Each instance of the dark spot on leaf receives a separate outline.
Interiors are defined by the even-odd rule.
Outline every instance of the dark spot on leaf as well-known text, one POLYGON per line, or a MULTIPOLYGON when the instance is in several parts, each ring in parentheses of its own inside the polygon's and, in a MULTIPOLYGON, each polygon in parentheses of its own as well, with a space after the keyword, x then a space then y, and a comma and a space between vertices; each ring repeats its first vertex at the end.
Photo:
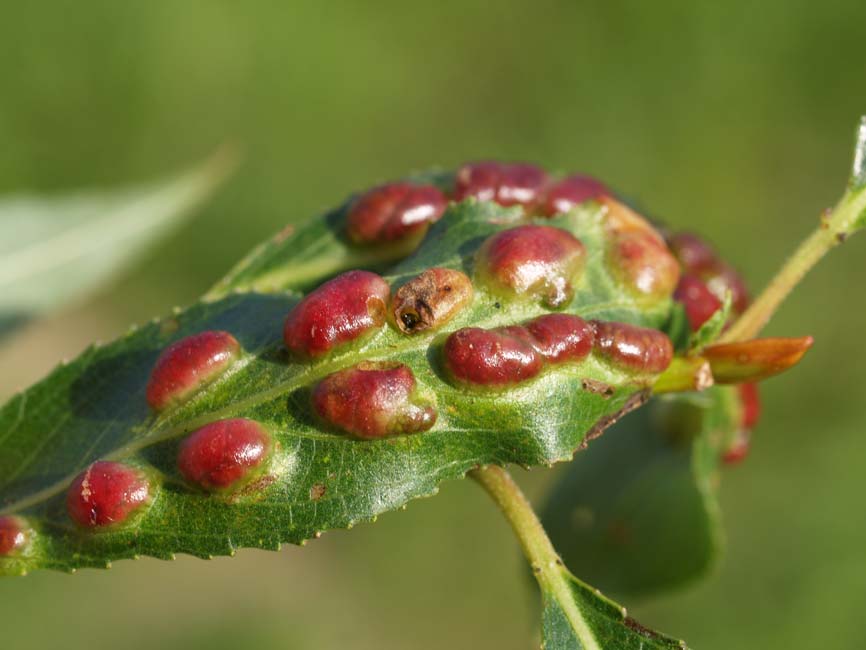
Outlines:
POLYGON ((311 486, 309 494, 309 498, 313 501, 317 501, 325 495, 327 491, 327 487, 323 484, 318 483, 311 486))
POLYGON ((245 485, 237 492, 231 495, 231 501, 236 502, 242 499, 255 496, 260 498, 264 498, 263 491, 276 481, 276 477, 270 474, 266 474, 245 485))
POLYGON ((646 627, 631 617, 625 617, 624 624, 630 629, 649 639, 657 640, 665 638, 662 635, 646 627))
POLYGON ((607 399, 614 395, 615 390, 614 387, 607 383, 589 378, 585 378, 580 381, 583 389, 592 393, 600 395, 606 399, 607 399))

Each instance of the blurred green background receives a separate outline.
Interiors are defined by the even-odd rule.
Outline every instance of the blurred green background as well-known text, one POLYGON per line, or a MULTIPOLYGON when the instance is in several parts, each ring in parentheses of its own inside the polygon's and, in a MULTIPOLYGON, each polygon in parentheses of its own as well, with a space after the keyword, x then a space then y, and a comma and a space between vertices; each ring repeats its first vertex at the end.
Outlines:
MULTIPOLYGON (((0 190, 51 192, 87 186, 109 186, 166 174, 200 159, 226 140, 242 145, 246 162, 234 178, 179 235, 96 297, 30 327, 0 345, 0 397, 43 376, 57 360, 180 304, 189 303, 256 242, 289 223, 336 203, 350 192, 415 169, 489 156, 533 160, 555 168, 592 172, 638 198, 656 217, 709 235, 757 288, 844 188, 855 121, 866 109, 866 3, 856 0, 700 3, 458 2, 114 2, 5 3, 0 29, 0 190)), ((233 559, 120 562, 109 572, 85 571, 74 576, 46 573, 0 581, 0 626, 3 648, 441 648, 534 648, 538 616, 536 597, 508 529, 475 485, 460 482, 444 485, 441 494, 365 526, 276 554, 246 550, 233 559)), ((722 490, 729 550, 716 575, 696 586, 650 603, 627 603, 630 613, 700 650, 739 648, 785 649, 866 647, 861 610, 866 602, 866 533, 860 501, 866 490, 863 396, 866 383, 865 313, 858 287, 866 278, 866 237, 849 242, 806 280, 768 329, 775 334, 814 334, 818 342, 797 371, 765 384, 765 416, 747 463, 726 473, 722 490)), ((517 476, 535 498, 541 498, 554 472, 535 471, 517 476)))

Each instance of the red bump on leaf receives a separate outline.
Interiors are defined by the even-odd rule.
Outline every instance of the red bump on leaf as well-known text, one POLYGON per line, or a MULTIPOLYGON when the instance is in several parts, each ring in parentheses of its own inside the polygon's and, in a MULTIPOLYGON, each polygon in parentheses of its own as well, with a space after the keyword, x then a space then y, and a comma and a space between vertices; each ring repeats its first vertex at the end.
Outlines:
POLYGON ((600 181, 592 177, 584 175, 571 175, 551 185, 545 192, 541 201, 540 210, 543 215, 550 216, 567 212, 584 202, 599 198, 610 193, 609 189, 600 181))
POLYGON ((21 518, 13 516, 4 516, 0 518, 0 557, 5 557, 21 551, 26 546, 28 537, 27 528, 24 522, 21 518))
POLYGON ((458 383, 480 387, 500 388, 518 384, 539 374, 543 366, 541 356, 522 333, 516 333, 507 328, 500 330, 487 330, 473 327, 459 330, 450 335, 444 345, 444 365, 448 374, 458 383))
POLYGON ((700 237, 692 233, 682 232, 670 236, 668 240, 669 247, 680 263, 685 273, 691 275, 705 283, 711 293, 717 297, 719 301, 724 301, 726 292, 730 291, 732 295, 732 305, 735 313, 742 313, 747 308, 750 299, 747 288, 742 278, 732 266, 720 258, 714 249, 700 237))
POLYGON ((365 362, 353 367, 339 371, 328 376, 315 386, 312 396, 313 409, 321 418, 338 429, 362 439, 374 439, 429 430, 435 422, 437 415, 433 407, 415 401, 416 381, 412 372, 407 366, 400 364, 365 362))
POLYGON ((240 355, 240 344, 230 333, 223 331, 206 331, 179 340, 165 349, 156 362, 151 374, 146 390, 146 399, 152 408, 160 410, 186 399, 203 386, 211 382, 224 372, 240 355))
POLYGON ((510 164, 489 161, 466 164, 457 171, 454 198, 457 202, 471 197, 484 201, 493 201, 504 206, 520 205, 529 206, 535 202, 547 180, 546 173, 537 166, 522 163, 510 164))
POLYGON ((532 320, 524 326, 531 338, 533 346, 547 361, 558 363, 570 361, 579 361, 587 357, 592 349, 594 338, 594 329, 590 323, 577 316, 566 314, 547 314, 532 320))
POLYGON ((667 249, 659 239, 650 233, 630 232, 618 236, 612 244, 611 253, 612 263, 615 269, 631 288, 638 293, 657 298, 669 296, 676 286, 679 274, 679 268, 667 249))
POLYGON ((644 218, 623 204, 610 197, 606 196, 599 199, 606 209, 605 223, 609 238, 608 249, 608 261, 613 272, 634 292, 654 299, 665 298, 672 294, 679 280, 680 270, 679 264, 668 248, 663 238, 644 218))
POLYGON ((750 297, 744 281, 734 268, 727 264, 720 262, 716 266, 708 268, 700 276, 706 284, 710 291, 714 293, 720 300, 724 300, 726 294, 729 290, 732 295, 732 301, 733 311, 738 314, 742 313, 749 305, 750 297))
POLYGON ((537 225, 523 225, 500 232, 488 238, 478 251, 476 268, 479 279, 493 290, 511 296, 539 299, 550 307, 559 307, 570 301, 573 295, 573 285, 584 267, 585 251, 583 244, 569 232, 556 227, 537 225))
POLYGON ((722 303, 703 281, 692 275, 682 275, 674 293, 674 299, 683 304, 692 331, 696 331, 718 310, 722 307, 722 303))
POLYGON ((415 185, 407 183, 392 183, 375 188, 360 196, 349 209, 347 216, 347 233, 352 241, 363 244, 386 243, 423 233, 429 225, 441 217, 447 205, 447 197, 437 188, 430 185, 415 185))
POLYGON ((178 467, 181 473, 188 481, 208 490, 228 489, 248 480, 264 462, 272 449, 271 435, 259 423, 248 419, 237 418, 215 421, 193 432, 181 444, 178 456, 178 467))
POLYGON ((118 462, 98 461, 91 465, 74 479, 67 493, 67 509, 70 516, 80 526, 91 528, 123 523, 135 512, 151 501, 152 496, 150 483, 145 473, 138 469, 118 462))
POLYGON ((289 312, 284 325, 284 341, 289 351, 299 358, 306 359, 318 357, 331 351, 334 347, 354 340, 385 324, 387 303, 390 296, 390 288, 384 279, 374 273, 356 270, 347 272, 325 283, 310 293, 289 312))
POLYGON ((691 274, 699 274, 717 264, 720 260, 715 250, 698 235, 688 232, 681 232, 671 235, 668 239, 668 244, 671 250, 682 266, 685 272, 691 274))
POLYGON ((639 373, 657 374, 663 372, 671 363, 673 356, 673 346, 668 336, 657 330, 619 322, 601 321, 591 321, 595 331, 595 351, 610 362, 622 368, 639 373))

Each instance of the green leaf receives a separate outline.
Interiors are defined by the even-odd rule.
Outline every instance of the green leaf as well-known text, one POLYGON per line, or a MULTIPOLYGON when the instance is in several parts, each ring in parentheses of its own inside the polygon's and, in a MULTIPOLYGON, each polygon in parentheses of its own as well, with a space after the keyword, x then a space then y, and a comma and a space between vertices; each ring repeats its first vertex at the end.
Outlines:
POLYGON ((722 548, 722 531, 716 493, 720 451, 735 433, 738 409, 734 388, 717 386, 703 392, 654 398, 648 406, 622 420, 567 468, 553 489, 542 516, 544 525, 566 564, 591 583, 621 597, 645 596, 680 586, 704 575, 714 564, 722 548))
POLYGON ((7 196, 0 199, 0 335, 36 315, 55 309, 92 292, 134 262, 144 250, 176 228, 217 187, 232 166, 225 154, 218 154, 210 160, 182 174, 150 184, 101 192, 84 192, 49 198, 38 196, 7 196))
MULTIPOLYGON (((204 301, 134 331, 118 341, 91 349, 0 408, 0 512, 24 515, 35 530, 34 542, 24 556, 0 560, 0 573, 19 573, 42 567, 68 570, 143 555, 166 558, 181 552, 203 557, 232 553, 239 547, 277 548, 281 542, 301 543, 327 529, 349 527, 436 491, 440 481, 462 477, 468 470, 482 463, 536 465, 570 459, 575 449, 648 396, 647 384, 593 357, 576 366, 564 365, 506 393, 466 393, 443 379, 437 364, 439 346, 448 332, 469 325, 488 327, 513 324, 547 312, 539 305, 504 301, 478 287, 473 302, 441 331, 407 337, 391 326, 337 354, 312 363, 295 363, 285 356, 281 333, 284 316, 300 297, 284 290, 297 282, 296 270, 281 277, 279 269, 301 269, 282 241, 261 249, 204 301), (400 361, 412 368, 422 394, 438 408, 437 425, 425 433, 374 441, 357 441, 323 428, 309 413, 310 386, 332 372, 364 360, 400 361), (231 497, 207 495, 186 486, 176 468, 176 448, 184 435, 208 422, 228 417, 248 417, 263 423, 274 435, 278 445, 266 479, 256 489, 231 497), (158 496, 134 526, 96 533, 76 530, 65 512, 63 494, 73 477, 96 459, 120 460, 148 468, 160 481, 158 496), (246 351, 235 369, 185 403, 154 416, 148 409, 143 391, 155 358, 172 341, 209 328, 231 331, 246 351), (612 395, 584 389, 587 380, 608 384, 612 395)), ((567 310, 589 318, 614 319, 658 328, 668 320, 671 301, 639 305, 605 269, 603 211, 593 203, 547 223, 573 231, 587 247, 587 269, 567 310)), ((394 287, 433 264, 471 271, 475 249, 484 238, 523 220, 522 211, 471 201, 452 206, 430 232, 417 252, 390 269, 388 279, 394 287)), ((327 236, 318 222, 297 228, 336 245, 343 215, 339 209, 326 219, 333 234, 327 236)), ((332 266, 306 272, 304 283, 336 270, 332 266)))
POLYGON ((731 313, 733 301, 732 292, 726 291, 725 299, 721 307, 715 311, 711 317, 705 322, 701 326, 698 330, 691 335, 689 342, 689 349, 691 352, 698 353, 705 347, 716 341, 719 337, 728 321, 731 313))
POLYGON ((608 599, 570 574, 565 567, 560 567, 568 590, 556 594, 551 590, 543 590, 544 608, 542 618, 543 650, 679 650, 686 648, 685 643, 663 635, 647 628, 628 616, 625 608, 608 599))

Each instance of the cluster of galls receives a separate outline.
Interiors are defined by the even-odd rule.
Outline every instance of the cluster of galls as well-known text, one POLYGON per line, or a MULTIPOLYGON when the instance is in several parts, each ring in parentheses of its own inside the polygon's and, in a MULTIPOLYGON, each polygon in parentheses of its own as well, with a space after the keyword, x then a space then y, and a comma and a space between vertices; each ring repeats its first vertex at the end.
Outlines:
MULTIPOLYGON (((231 491, 246 484, 263 470, 273 448, 272 436, 260 423, 251 420, 236 418, 212 422, 192 432, 180 445, 177 461, 178 472, 191 484, 210 492, 231 491)), ((151 470, 113 461, 99 461, 92 464, 74 479, 68 490, 66 502, 68 514, 80 527, 94 529, 109 528, 126 523, 153 502, 157 485, 151 470)), ((162 352, 153 369, 146 390, 146 399, 153 410, 157 412, 181 403, 226 372, 240 358, 241 346, 231 334, 223 331, 206 331, 178 341, 162 352)))
MULTIPOLYGON (((450 196, 435 186, 400 182, 382 185, 359 196, 347 210, 346 233, 349 239, 358 245, 387 245, 394 242, 420 239, 430 225, 443 215, 449 200, 460 201, 471 198, 482 201, 491 201, 507 207, 520 206, 528 216, 549 218, 562 214, 589 200, 599 201, 607 208, 608 265, 640 295, 652 299, 669 296, 678 282, 679 268, 663 240, 647 222, 615 199, 613 193, 597 179, 581 174, 556 179, 537 166, 520 163, 479 162, 465 165, 457 171, 450 196)), ((508 285, 524 285, 538 281, 537 277, 521 277, 512 269, 521 263, 520 257, 538 260, 548 258, 563 266, 583 264, 583 247, 572 237, 570 242, 560 234, 552 234, 543 226, 529 226, 529 231, 503 237, 489 250, 490 256, 506 256, 512 266, 500 268, 501 278, 491 277, 493 286, 502 280, 508 285)), ((556 307, 569 301, 568 288, 542 281, 532 289, 548 306, 556 307)))
MULTIPOLYGON (((718 308, 722 290, 733 289, 737 308, 746 297, 737 276, 696 239, 677 235, 670 242, 679 264, 661 236, 641 217, 620 202, 598 180, 578 175, 553 180, 539 167, 488 162, 466 165, 457 172, 451 198, 433 186, 398 182, 375 188, 355 200, 346 213, 347 236, 358 245, 381 245, 423 236, 430 224, 441 218, 449 199, 460 201, 471 197, 508 206, 522 206, 528 216, 553 217, 591 199, 605 206, 606 261, 616 277, 638 300, 667 298, 678 284, 676 297, 683 301, 695 329, 718 308)), ((649 379, 667 368, 674 354, 670 340, 662 332, 617 322, 586 321, 575 315, 551 312, 524 323, 488 330, 469 326, 449 334, 442 348, 442 367, 453 384, 474 389, 503 390, 536 377, 547 367, 583 361, 590 354, 640 379, 649 379)), ((393 296, 388 282, 374 273, 357 270, 338 275, 309 294, 290 311, 282 328, 285 345, 292 358, 304 362, 317 360, 390 324, 407 337, 442 327, 473 300, 473 281, 459 270, 432 267, 399 287, 393 296)), ((360 439, 374 439, 429 430, 438 416, 433 404, 419 396, 412 369, 400 363, 366 361, 323 378, 311 391, 311 408, 325 424, 360 439)), ((585 246, 569 232, 552 226, 525 224, 489 236, 476 253, 474 280, 499 299, 530 301, 556 310, 568 304, 585 265, 585 246)), ((248 419, 228 419, 213 422, 191 433, 180 445, 177 461, 178 472, 191 484, 209 492, 235 491, 265 472, 276 443, 264 426, 248 419)), ((227 331, 207 331, 183 339, 168 347, 157 360, 145 392, 148 403, 157 412, 181 403, 228 371, 241 355, 240 343, 227 331)), ((150 470, 112 461, 98 461, 73 480, 66 497, 69 516, 83 528, 111 527, 126 522, 154 500, 156 485, 150 470)), ((0 518, 0 556, 16 553, 27 544, 28 530, 20 518, 0 518)), ((744 418, 751 424, 757 415, 756 400, 747 404, 744 418)))
MULTIPOLYGON (((732 318, 739 316, 749 305, 749 295, 744 282, 734 268, 719 257, 712 247, 695 234, 684 232, 669 235, 667 239, 669 247, 681 265, 682 273, 673 297, 683 305, 691 330, 696 332, 722 305, 727 293, 731 293, 732 305, 732 318)), ((756 383, 744 383, 737 386, 740 409, 740 421, 738 429, 728 448, 723 451, 722 459, 727 463, 737 463, 748 455, 752 428, 756 425, 760 415, 760 401, 756 383)))
POLYGON ((480 162, 465 165, 458 170, 450 197, 435 186, 402 182, 391 183, 374 188, 356 199, 347 214, 347 235, 357 244, 382 244, 423 235, 427 227, 442 216, 450 199, 459 202, 471 197, 481 201, 492 201, 504 206, 523 206, 530 214, 548 217, 567 212, 580 203, 611 194, 603 184, 588 176, 574 175, 561 179, 551 179, 546 172, 537 166, 519 163, 480 162))
POLYGON ((670 339, 660 331, 617 322, 587 321, 577 316, 566 314, 546 314, 521 325, 515 325, 489 330, 471 327, 459 330, 450 335, 444 344, 444 364, 449 375, 456 383, 469 387, 508 387, 535 377, 548 365, 582 361, 593 351, 613 365, 636 375, 653 375, 664 371, 672 361, 673 349, 670 339))

